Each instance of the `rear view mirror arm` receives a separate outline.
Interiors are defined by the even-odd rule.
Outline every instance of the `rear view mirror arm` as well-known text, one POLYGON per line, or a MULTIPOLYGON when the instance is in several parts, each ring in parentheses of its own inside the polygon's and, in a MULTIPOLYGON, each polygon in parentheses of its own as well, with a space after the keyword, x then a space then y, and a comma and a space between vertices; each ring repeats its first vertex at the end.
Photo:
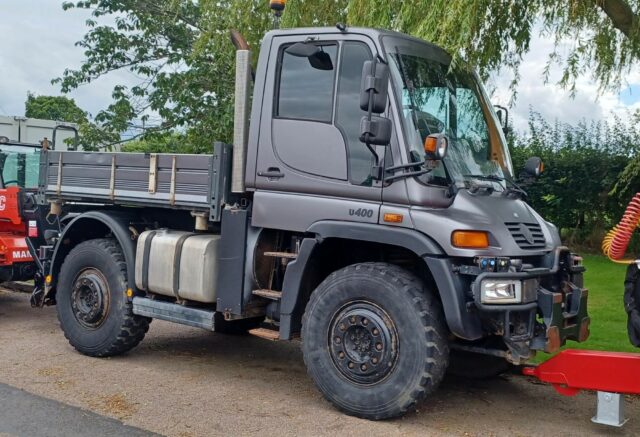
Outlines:
POLYGON ((383 178, 385 183, 390 183, 396 180, 410 177, 414 177, 423 175, 431 172, 432 170, 433 169, 426 168, 418 171, 406 172, 400 174, 387 177, 383 178))

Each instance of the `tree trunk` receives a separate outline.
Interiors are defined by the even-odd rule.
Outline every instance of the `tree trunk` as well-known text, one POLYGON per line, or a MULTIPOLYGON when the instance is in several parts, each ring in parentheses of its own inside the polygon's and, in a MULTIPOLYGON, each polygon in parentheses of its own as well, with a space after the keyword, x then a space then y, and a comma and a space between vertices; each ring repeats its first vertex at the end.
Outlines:
POLYGON ((601 8, 607 16, 611 19, 613 26, 622 32, 626 37, 630 39, 639 37, 638 26, 638 15, 634 13, 634 12, 629 4, 626 0, 596 0, 597 6, 601 8))

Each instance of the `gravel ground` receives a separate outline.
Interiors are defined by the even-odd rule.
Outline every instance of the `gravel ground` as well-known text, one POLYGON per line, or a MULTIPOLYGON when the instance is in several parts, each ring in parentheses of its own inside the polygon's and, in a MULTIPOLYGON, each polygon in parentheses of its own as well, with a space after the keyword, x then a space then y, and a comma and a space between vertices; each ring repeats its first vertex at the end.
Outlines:
POLYGON ((447 378, 438 392, 415 412, 397 420, 372 422, 342 415, 323 399, 306 374, 298 342, 272 342, 252 337, 231 337, 158 321, 153 322, 145 340, 135 349, 124 356, 106 359, 88 358, 76 352, 67 342, 59 328, 54 308, 30 309, 27 294, 0 291, 0 382, 32 393, 120 420, 129 425, 170 436, 245 435, 277 436, 286 435, 368 435, 372 436, 415 435, 612 435, 625 436, 640 435, 640 399, 628 397, 626 401, 627 416, 632 419, 620 430, 593 424, 590 419, 595 409, 595 394, 583 393, 573 398, 562 397, 549 387, 518 376, 508 376, 481 382, 447 378))

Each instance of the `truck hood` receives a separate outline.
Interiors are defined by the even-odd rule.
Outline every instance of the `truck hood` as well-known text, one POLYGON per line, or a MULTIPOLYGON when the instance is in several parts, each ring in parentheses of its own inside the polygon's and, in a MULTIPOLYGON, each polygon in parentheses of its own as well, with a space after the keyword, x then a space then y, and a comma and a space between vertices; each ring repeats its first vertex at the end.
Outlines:
POLYGON ((417 206, 411 208, 410 214, 416 230, 428 235, 441 245, 444 252, 451 256, 471 257, 476 256, 500 256, 517 257, 543 255, 561 244, 557 229, 551 223, 547 222, 524 201, 504 196, 499 193, 491 194, 473 194, 465 190, 460 190, 449 208, 441 209, 433 209, 417 206), (451 243, 451 233, 457 230, 477 230, 489 232, 490 248, 483 250, 454 248, 451 243))

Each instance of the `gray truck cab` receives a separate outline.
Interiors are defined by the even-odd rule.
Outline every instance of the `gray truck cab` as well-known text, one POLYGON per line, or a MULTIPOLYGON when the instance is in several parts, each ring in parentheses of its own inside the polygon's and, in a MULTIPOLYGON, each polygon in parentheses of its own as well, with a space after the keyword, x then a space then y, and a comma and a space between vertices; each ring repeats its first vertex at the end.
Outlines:
MULTIPOLYGON (((538 287, 563 266, 571 278, 581 275, 580 261, 562 246, 556 227, 537 214, 508 183, 516 178, 502 129, 477 75, 462 68, 450 68, 451 57, 443 50, 424 41, 393 32, 352 28, 345 33, 336 28, 279 30, 265 35, 257 68, 246 167, 246 189, 253 192, 252 226, 315 234, 319 239, 336 238, 402 247, 423 260, 439 291, 450 331, 459 339, 474 341, 499 333, 506 341, 508 357, 516 363, 528 358, 534 349, 551 352, 567 339, 584 340, 587 334, 586 291, 571 290, 572 310, 564 310, 563 324, 540 330, 535 317, 538 307, 538 287), (416 163, 415 167, 386 171, 382 179, 372 178, 375 159, 360 140, 360 120, 368 113, 359 106, 363 62, 376 57, 383 59, 390 67, 389 102, 383 115, 392 120, 393 131, 389 147, 378 146, 375 153, 386 168, 416 163), (417 170, 425 159, 424 143, 429 134, 445 133, 450 140, 447 155, 427 174, 403 177, 403 173, 417 170), (301 41, 316 45, 329 57, 333 69, 316 69, 307 59, 287 54, 286 48, 301 41), (467 231, 485 233, 488 243, 481 248, 455 244, 454 233, 467 231), (513 287, 509 296, 491 298, 482 288, 482 282, 513 287)), ((545 317, 558 323, 554 308, 545 308, 545 317)))
MULTIPOLYGON (((216 143, 212 155, 48 152, 41 157, 40 202, 61 218, 43 245, 33 251, 41 268, 33 295, 34 305, 57 304, 62 329, 73 346, 84 354, 102 357, 126 352, 142 340, 153 317, 224 333, 240 329, 270 340, 302 339, 303 356, 311 377, 327 399, 346 413, 372 419, 399 416, 435 390, 447 370, 480 377, 498 374, 531 358, 538 351, 555 352, 568 340, 584 341, 588 337, 587 290, 583 287, 581 259, 562 246, 558 232, 526 203, 524 191, 518 186, 502 129, 477 76, 462 66, 451 66, 451 57, 436 46, 397 32, 342 27, 276 30, 264 36, 256 70, 249 118, 251 63, 249 46, 236 32, 232 38, 237 47, 234 145, 216 143)), ((541 172, 540 161, 535 159, 526 165, 529 175, 541 172)))

